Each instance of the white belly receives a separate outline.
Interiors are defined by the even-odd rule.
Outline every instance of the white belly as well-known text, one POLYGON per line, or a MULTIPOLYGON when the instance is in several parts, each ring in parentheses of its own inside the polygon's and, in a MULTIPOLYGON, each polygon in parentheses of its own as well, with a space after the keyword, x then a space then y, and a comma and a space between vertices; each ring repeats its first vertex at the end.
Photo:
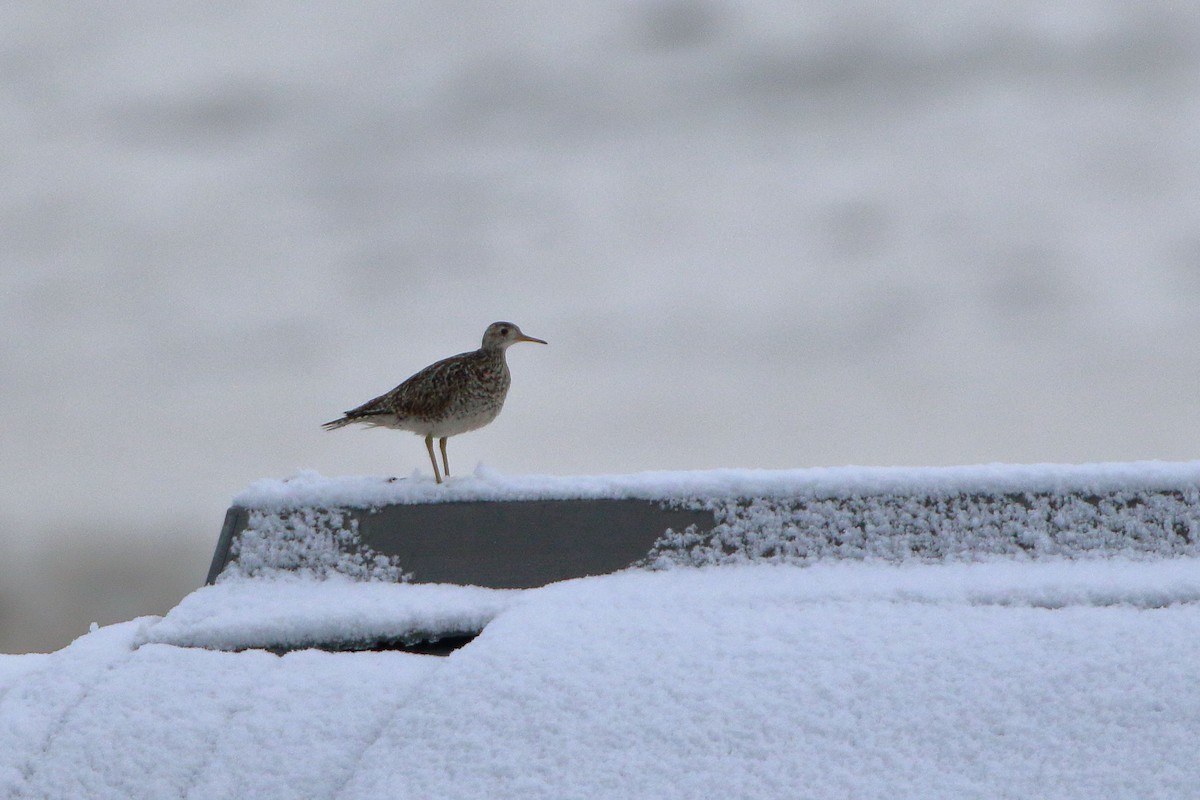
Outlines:
POLYGON ((426 435, 431 434, 436 437, 443 437, 454 436, 480 428, 490 423, 499 415, 500 407, 479 413, 455 418, 450 418, 434 422, 416 423, 420 427, 414 431, 426 435))
POLYGON ((500 408, 493 408, 475 414, 459 416, 438 420, 425 420, 414 418, 398 418, 388 415, 372 419, 364 424, 369 426, 408 431, 423 436, 432 435, 437 438, 454 436, 486 426, 498 416, 500 408))

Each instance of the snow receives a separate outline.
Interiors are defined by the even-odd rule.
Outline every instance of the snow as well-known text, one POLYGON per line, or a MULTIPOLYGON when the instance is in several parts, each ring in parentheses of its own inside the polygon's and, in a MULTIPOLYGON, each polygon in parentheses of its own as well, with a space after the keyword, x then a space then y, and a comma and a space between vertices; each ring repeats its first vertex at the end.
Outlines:
POLYGON ((643 499, 711 514, 715 523, 704 529, 666 530, 657 541, 647 543, 642 565, 656 568, 758 562, 805 564, 828 560, 965 560, 1011 557, 1029 559, 1110 556, 1146 557, 1200 556, 1200 462, 1083 465, 986 465, 946 468, 860 468, 786 470, 723 470, 578 477, 506 476, 487 470, 440 485, 421 478, 332 477, 306 471, 284 480, 261 480, 233 499, 235 504, 249 509, 249 523, 232 545, 233 562, 221 579, 301 571, 318 577, 334 573, 360 579, 402 580, 409 577, 402 559, 373 551, 359 540, 354 510, 389 504, 568 499, 643 499))
POLYGON ((1151 461, 1073 465, 1061 464, 992 464, 946 467, 848 467, 783 470, 728 469, 693 471, 654 471, 630 474, 564 476, 534 475, 505 475, 481 466, 472 476, 450 478, 444 485, 435 484, 430 476, 415 475, 404 479, 380 476, 325 477, 313 470, 300 471, 285 479, 260 479, 232 499, 235 506, 274 511, 311 507, 369 508, 388 504, 488 500, 571 499, 661 499, 675 497, 842 497, 868 495, 929 493, 936 495, 1025 492, 1038 493, 1104 493, 1118 490, 1147 491, 1194 488, 1200 485, 1200 461, 1176 462, 1151 461))
POLYGON ((273 580, 229 580, 194 591, 145 633, 145 642, 233 650, 255 647, 350 643, 383 639, 401 641, 479 631, 514 599, 517 592, 482 588, 431 584, 401 585, 379 581, 360 583, 341 577, 318 580, 279 577, 273 580))
POLYGON ((367 652, 348 660, 313 650, 278 658, 258 650, 236 654, 154 645, 133 649, 148 619, 103 628, 56 654, 53 662, 9 690, 0 701, 0 796, 48 798, 269 797, 329 797, 349 775, 357 758, 406 693, 437 664, 431 659, 389 657, 367 652))
POLYGON ((1200 557, 1179 555, 1179 542, 1192 543, 1200 464, 1171 464, 669 473, 565 479, 479 473, 436 487, 421 479, 325 478, 313 473, 257 484, 239 497, 259 534, 245 564, 187 597, 167 614, 96 629, 54 654, 0 657, 0 798, 367 798, 388 797, 525 798, 1044 798, 1048 800, 1194 798, 1200 782, 1200 677, 1200 557), (652 566, 521 590, 411 583, 389 562, 345 562, 341 548, 356 536, 351 510, 377 503, 520 497, 631 497, 702 505, 716 514, 714 533, 671 549, 665 535, 652 566), (305 647, 477 634, 446 658, 395 651, 329 652, 305 647), (989 549, 991 532, 1011 529, 1029 541, 1015 552, 989 549), (954 546, 915 558, 921 525, 954 546), (303 564, 268 534, 313 541, 303 564))
POLYGON ((0 659, 0 796, 119 798, 201 797, 316 798, 432 797, 747 798, 1190 798, 1200 780, 1194 744, 1200 732, 1200 693, 1194 667, 1200 657, 1200 559, 1110 560, 891 565, 850 562, 797 566, 755 565, 618 573, 516 592, 343 580, 237 580, 200 590, 167 615, 101 628, 54 655, 0 659), (258 637, 292 641, 329 634, 331 617, 368 632, 395 632, 470 621, 487 624, 480 637, 446 658, 391 652, 221 652, 176 644, 239 647, 258 637))
MULTIPOLYGON (((282 577, 271 580, 227 580, 195 591, 146 631, 141 642, 231 650, 259 647, 346 643, 387 639, 399 641, 482 630, 491 620, 537 592, 439 584, 396 584, 377 581, 361 583, 337 575, 321 581, 282 577)), ((900 569, 827 563, 811 568, 786 586, 789 599, 806 603, 864 601, 896 603, 1027 606, 1053 609, 1076 605, 1161 608, 1176 604, 1200 602, 1200 560, 1186 558, 1143 563, 1116 559, 1085 562, 996 562, 947 565, 938 569, 912 563, 900 569)), ((718 573, 708 572, 708 579, 719 585, 718 573)))
POLYGON ((340 576, 363 580, 403 581, 410 577, 386 555, 377 553, 360 541, 357 520, 339 509, 299 508, 284 514, 254 510, 250 514, 247 528, 231 543, 231 556, 237 559, 226 568, 223 579, 292 576, 320 578, 340 576))

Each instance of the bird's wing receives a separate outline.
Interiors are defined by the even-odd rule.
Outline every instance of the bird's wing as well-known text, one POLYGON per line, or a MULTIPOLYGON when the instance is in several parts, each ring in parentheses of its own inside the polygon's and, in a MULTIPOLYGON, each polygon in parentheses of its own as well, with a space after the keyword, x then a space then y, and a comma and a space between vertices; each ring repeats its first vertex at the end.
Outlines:
POLYGON ((322 425, 329 430, 354 422, 370 422, 372 418, 394 415, 401 417, 438 418, 446 412, 452 401, 455 387, 461 386, 477 377, 476 359, 478 351, 450 357, 434 363, 418 372, 390 391, 345 412, 343 417, 322 425))
POLYGON ((444 414, 452 401, 453 387, 461 385, 471 371, 469 363, 464 362, 461 354, 437 362, 421 370, 390 391, 346 412, 344 417, 349 420, 364 420, 374 416, 393 415, 423 418, 436 418, 444 414))
POLYGON ((469 367, 460 356, 455 356, 437 362, 423 369, 402 383, 379 400, 395 414, 425 418, 436 418, 445 413, 452 402, 455 387, 461 386, 469 371, 469 367))

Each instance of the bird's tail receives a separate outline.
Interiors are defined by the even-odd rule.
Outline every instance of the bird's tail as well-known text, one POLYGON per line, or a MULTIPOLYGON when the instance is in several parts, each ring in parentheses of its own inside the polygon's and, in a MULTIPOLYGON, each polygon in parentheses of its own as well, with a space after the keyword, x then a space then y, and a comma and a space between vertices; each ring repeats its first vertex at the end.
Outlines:
POLYGON ((321 427, 325 430, 329 431, 337 429, 349 424, 356 420, 348 416, 343 417, 338 419, 323 423, 321 427))

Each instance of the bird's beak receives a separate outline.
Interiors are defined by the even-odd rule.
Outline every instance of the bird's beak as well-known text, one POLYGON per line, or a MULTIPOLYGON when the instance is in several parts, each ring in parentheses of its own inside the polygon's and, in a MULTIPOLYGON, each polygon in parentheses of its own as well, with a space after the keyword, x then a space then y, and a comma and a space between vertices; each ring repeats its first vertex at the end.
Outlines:
POLYGON ((521 334, 516 341, 533 342, 531 343, 549 344, 545 341, 537 338, 531 337, 521 334))

